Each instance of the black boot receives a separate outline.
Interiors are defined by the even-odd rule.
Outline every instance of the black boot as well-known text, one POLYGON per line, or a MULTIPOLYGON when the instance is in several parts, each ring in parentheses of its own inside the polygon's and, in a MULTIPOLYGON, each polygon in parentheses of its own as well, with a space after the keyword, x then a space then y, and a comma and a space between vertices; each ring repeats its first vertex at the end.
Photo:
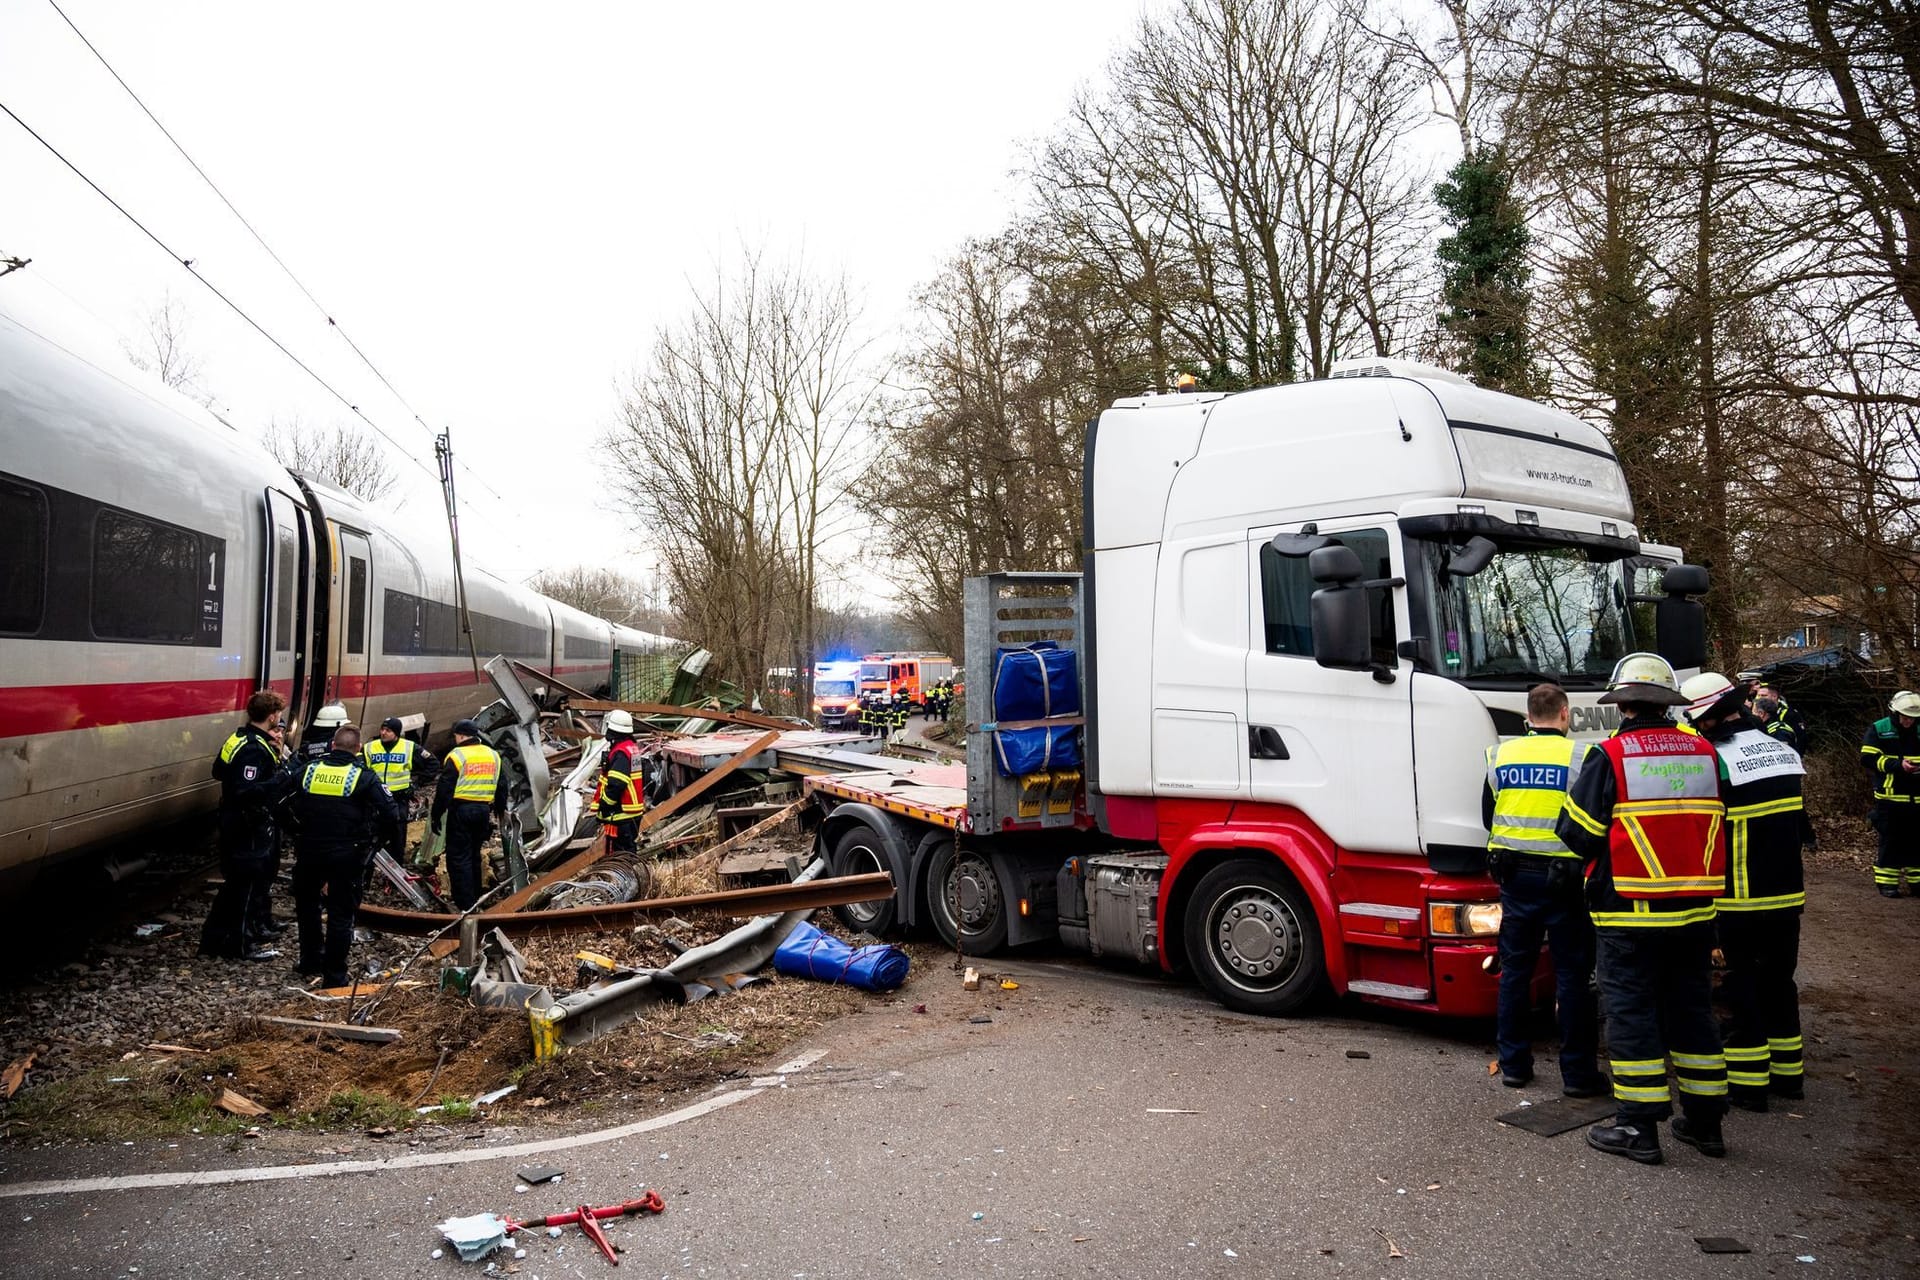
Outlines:
POLYGON ((1789 1100, 1803 1100, 1805 1096, 1803 1079, 1797 1076, 1785 1077, 1776 1075, 1771 1077, 1769 1087, 1771 1094, 1789 1100))
POLYGON ((1728 1152, 1719 1119, 1691 1118, 1683 1115, 1674 1118, 1671 1126, 1673 1135, 1676 1140, 1693 1147, 1706 1156, 1714 1158, 1724 1158, 1728 1152))
POLYGON ((1617 1116, 1613 1121, 1593 1126, 1587 1133, 1588 1145, 1599 1151, 1622 1156, 1643 1164, 1661 1164, 1664 1159, 1655 1125, 1649 1122, 1632 1122, 1617 1116))
POLYGON ((1756 1087, 1730 1090, 1728 1097, 1730 1105, 1750 1112, 1765 1113, 1769 1110, 1767 1091, 1756 1087))
POLYGON ((1612 1082, 1604 1075, 1599 1075, 1592 1082, 1582 1081, 1564 1084, 1562 1095, 1571 1099, 1588 1099, 1604 1096, 1610 1092, 1612 1082))

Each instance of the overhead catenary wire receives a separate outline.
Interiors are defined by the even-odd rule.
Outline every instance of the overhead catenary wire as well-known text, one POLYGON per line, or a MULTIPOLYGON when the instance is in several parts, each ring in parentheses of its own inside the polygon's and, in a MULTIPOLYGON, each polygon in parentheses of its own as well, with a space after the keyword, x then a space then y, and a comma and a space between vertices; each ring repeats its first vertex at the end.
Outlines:
MULTIPOLYGON (((440 436, 337 321, 333 315, 252 224, 97 47, 55 0, 49 0, 50 6, 120 87, 282 272, 377 379, 437 446, 440 436)), ((504 505, 509 501, 461 459, 454 462, 477 484, 504 505)))
POLYGON ((407 460, 437 481, 438 477, 425 464, 255 319, 194 266, 193 260, 182 256, 8 106, 0 101, 0 110, 99 195, 143 234, 205 287, 217 298, 355 416, 402 454, 407 460))

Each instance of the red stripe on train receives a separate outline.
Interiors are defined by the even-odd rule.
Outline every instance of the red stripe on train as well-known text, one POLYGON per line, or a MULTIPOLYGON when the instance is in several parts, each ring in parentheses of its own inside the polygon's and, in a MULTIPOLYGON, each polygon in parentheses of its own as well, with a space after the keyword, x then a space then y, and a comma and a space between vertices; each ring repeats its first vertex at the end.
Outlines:
MULTIPOLYGON (((239 713, 257 686, 252 681, 209 680, 15 687, 0 687, 0 738, 22 737, 115 725, 239 713)), ((337 696, 358 698, 459 687, 477 688, 469 670, 339 678, 337 696)), ((281 679, 272 686, 290 695, 290 683, 281 679)), ((601 670, 597 667, 559 668, 555 675, 577 670, 601 670)))

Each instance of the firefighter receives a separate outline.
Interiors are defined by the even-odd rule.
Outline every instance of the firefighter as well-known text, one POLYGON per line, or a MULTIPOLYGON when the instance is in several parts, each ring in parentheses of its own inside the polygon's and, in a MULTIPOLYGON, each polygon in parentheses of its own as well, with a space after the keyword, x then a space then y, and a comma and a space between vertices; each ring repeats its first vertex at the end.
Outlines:
POLYGON ((402 735, 402 721, 397 716, 383 720, 377 740, 366 744, 361 760, 393 798, 401 819, 386 847, 396 860, 403 858, 407 821, 411 818, 416 778, 431 776, 435 763, 434 757, 423 747, 402 735))
POLYGON ((337 729, 346 725, 348 718, 344 705, 337 703, 330 703, 321 707, 306 731, 302 734, 300 746, 295 754, 294 763, 297 768, 321 758, 328 752, 333 734, 337 729))
POLYGON ((222 883, 205 921, 199 954, 266 962, 280 954, 263 944, 271 935, 262 930, 262 920, 269 921, 272 878, 278 863, 279 837, 277 811, 293 784, 285 765, 286 755, 281 717, 286 705, 285 697, 271 689, 252 693, 246 707, 247 722, 225 740, 212 767, 212 776, 221 783, 218 831, 222 883))
POLYGON ((878 730, 877 715, 878 709, 874 690, 861 691, 858 699, 859 715, 859 723, 863 736, 875 736, 878 730))
POLYGON ((1581 861, 1554 832, 1573 779, 1578 777, 1590 748, 1569 738, 1570 709, 1566 693, 1555 684, 1539 684, 1528 692, 1528 732, 1488 750, 1487 784, 1482 801, 1483 824, 1489 826, 1488 873, 1501 888, 1497 1038, 1503 1086, 1521 1088, 1533 1080, 1533 1054, 1526 1026, 1531 1007, 1531 988, 1543 941, 1549 942, 1555 975, 1563 1094, 1576 1098, 1600 1097, 1608 1083, 1597 1067, 1598 1009, 1589 983, 1594 970, 1595 935, 1582 898, 1581 861))
POLYGON ((1621 659, 1600 702, 1621 706, 1619 732, 1598 744, 1573 784, 1555 834, 1591 865, 1585 896, 1596 930, 1616 1117, 1588 1130, 1589 1146, 1648 1165, 1663 1162, 1657 1122, 1674 1115, 1667 1070, 1671 1058, 1679 1088, 1681 1116, 1672 1119, 1673 1137, 1710 1157, 1725 1157, 1726 1065, 1711 1004, 1714 899, 1725 892, 1724 804, 1719 756, 1702 735, 1677 730, 1666 709, 1685 704, 1669 664, 1657 655, 1636 652, 1621 659))
POLYGON ((500 784, 500 760, 494 749, 479 741, 477 724, 468 718, 453 725, 454 748, 448 752, 441 769, 431 812, 431 827, 437 834, 445 823, 445 850, 449 887, 455 906, 463 912, 473 906, 481 894, 481 849, 491 833, 490 815, 504 810, 504 791, 500 784))
POLYGON ((1806 745, 1785 713, 1785 704, 1778 691, 1771 686, 1763 685, 1754 691, 1750 705, 1751 717, 1763 732, 1786 743, 1799 753, 1804 753, 1806 745))
MULTIPOLYGON (((1804 751, 1808 738, 1808 725, 1798 709, 1790 705, 1777 689, 1767 685, 1763 673, 1757 670, 1743 670, 1736 675, 1735 682, 1746 689, 1750 702, 1769 696, 1776 704, 1774 717, 1791 728, 1792 743, 1797 751, 1804 751)), ((1766 717, 1758 717, 1764 727, 1767 722, 1766 717)))
POLYGON ((955 686, 953 681, 950 677, 942 681, 941 688, 941 699, 940 716, 941 720, 944 724, 949 721, 955 694, 955 686))
POLYGON ((1899 898, 1902 873, 1915 896, 1920 896, 1920 694, 1904 690, 1895 694, 1889 704, 1889 716, 1875 722, 1866 732, 1861 748, 1863 764, 1877 776, 1870 820, 1878 835, 1878 852, 1872 872, 1881 897, 1899 898))
POLYGON ((645 810, 645 781, 636 752, 633 718, 629 712, 616 708, 605 715, 603 728, 609 743, 603 762, 603 769, 596 798, 597 813, 610 837, 609 848, 614 852, 633 852, 637 847, 640 819, 645 810))
POLYGON ((1793 1099, 1803 1097, 1803 1043, 1794 978, 1805 897, 1801 849, 1805 833, 1802 758, 1788 743, 1767 735, 1745 711, 1743 691, 1722 674, 1709 672, 1692 677, 1680 687, 1690 700, 1686 716, 1718 751, 1728 780, 1726 792, 1728 841, 1727 890, 1716 902, 1718 935, 1726 966, 1722 990, 1733 1014, 1725 1036, 1730 1102, 1750 1111, 1767 1111, 1769 1092, 1793 1099))
POLYGON ((294 803, 299 825, 293 874, 293 890, 299 929, 299 973, 321 976, 325 987, 346 985, 346 964, 368 862, 377 843, 391 840, 391 831, 402 824, 401 812, 372 769, 358 758, 361 744, 358 728, 346 725, 334 732, 327 752, 302 770, 294 803))
POLYGON ((898 687, 893 692, 890 703, 889 736, 890 740, 896 740, 904 736, 911 709, 911 701, 910 696, 904 687, 898 687))

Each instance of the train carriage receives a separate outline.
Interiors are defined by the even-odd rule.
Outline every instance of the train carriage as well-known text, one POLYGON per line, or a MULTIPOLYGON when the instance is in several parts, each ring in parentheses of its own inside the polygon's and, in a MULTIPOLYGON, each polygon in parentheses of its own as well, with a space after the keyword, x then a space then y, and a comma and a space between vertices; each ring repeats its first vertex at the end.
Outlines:
POLYGON ((673 643, 610 624, 476 568, 466 570, 473 647, 461 630, 451 552, 443 529, 419 530, 331 485, 287 472, 259 444, 136 371, 103 367, 69 351, 12 316, 0 312, 0 895, 17 889, 44 865, 212 808, 219 794, 208 767, 254 689, 269 685, 289 698, 289 724, 304 727, 323 703, 338 700, 363 727, 398 715, 417 738, 443 740, 448 726, 496 696, 475 662, 503 653, 593 693, 605 689, 612 648, 673 643))

